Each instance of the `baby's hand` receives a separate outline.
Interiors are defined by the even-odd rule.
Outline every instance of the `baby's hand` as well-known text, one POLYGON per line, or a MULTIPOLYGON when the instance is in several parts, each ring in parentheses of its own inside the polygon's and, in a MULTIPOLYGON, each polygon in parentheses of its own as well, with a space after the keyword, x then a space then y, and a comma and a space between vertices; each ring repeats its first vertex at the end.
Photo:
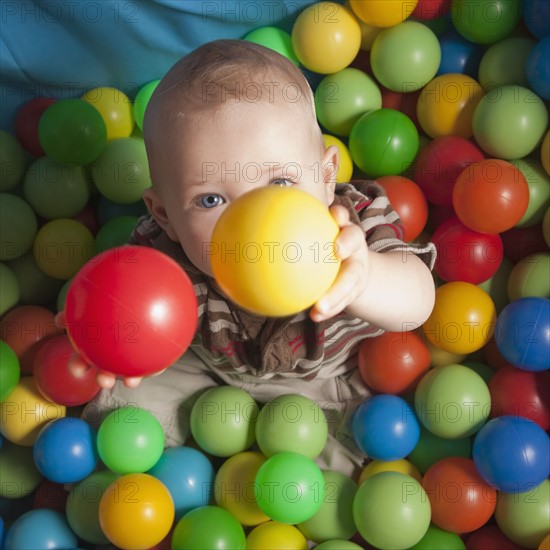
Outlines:
POLYGON ((340 228, 340 232, 336 240, 336 253, 342 263, 337 277, 328 292, 320 298, 310 311, 310 316, 314 321, 319 322, 331 318, 345 310, 366 289, 368 273, 368 250, 364 233, 360 227, 350 221, 349 213, 343 206, 335 205, 329 209, 340 228))

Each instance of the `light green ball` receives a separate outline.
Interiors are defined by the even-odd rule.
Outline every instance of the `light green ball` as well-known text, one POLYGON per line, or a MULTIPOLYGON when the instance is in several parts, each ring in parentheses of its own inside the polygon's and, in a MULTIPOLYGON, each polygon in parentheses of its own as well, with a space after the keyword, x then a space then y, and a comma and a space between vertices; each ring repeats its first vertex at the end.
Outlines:
POLYGON ((5 401, 20 381, 21 369, 19 359, 12 347, 1 339, 0 341, 0 403, 5 401))
POLYGON ((271 26, 265 26, 253 30, 245 35, 244 40, 246 40, 263 46, 269 48, 286 57, 297 66, 301 65, 292 45, 292 40, 290 34, 280 28, 271 26))
POLYGON ((505 256, 503 256, 501 263, 495 274, 489 279, 478 285, 481 288, 491 297, 495 305, 498 314, 509 302, 507 286, 508 284, 508 279, 513 267, 513 263, 505 256))
POLYGON ((38 224, 36 216, 30 205, 23 199, 15 195, 7 193, 0 193, 0 261, 11 260, 20 257, 26 252, 31 249, 38 228, 38 224))
POLYGON ((32 447, 16 445, 4 439, 0 452, 0 496, 9 499, 18 499, 30 494, 35 490, 43 479, 34 462, 32 447))
POLYGON ((11 268, 7 265, 3 263, 0 263, 0 316, 17 304, 20 298, 20 288, 16 276, 11 268))
POLYGON ((515 264, 510 274, 507 287, 509 299, 511 301, 530 296, 545 298, 550 298, 550 253, 536 253, 523 258, 515 264))
POLYGON ((542 222, 547 208, 550 202, 550 178, 539 159, 531 157, 510 161, 521 171, 527 182, 529 190, 529 201, 527 209, 522 217, 515 226, 522 228, 532 226, 542 222))
POLYGON ((12 189, 20 183, 25 173, 26 167, 26 161, 24 151, 17 139, 7 132, 0 130, 0 191, 4 192, 12 189))
POLYGON ((160 78, 147 83, 141 87, 136 96, 133 103, 133 110, 136 126, 134 129, 134 133, 141 131, 143 127, 143 122, 146 108, 150 99, 156 88, 160 82, 160 78))
POLYGON ((458 534, 444 530, 434 525, 430 525, 424 537, 409 550, 466 550, 466 546, 458 534))
POLYGON ((362 550, 362 547, 352 541, 339 539, 333 539, 335 540, 326 541, 316 546, 315 545, 315 550, 362 550))
POLYGON ((550 207, 548 207, 543 217, 542 226, 543 233, 543 237, 548 247, 550 247, 550 207))

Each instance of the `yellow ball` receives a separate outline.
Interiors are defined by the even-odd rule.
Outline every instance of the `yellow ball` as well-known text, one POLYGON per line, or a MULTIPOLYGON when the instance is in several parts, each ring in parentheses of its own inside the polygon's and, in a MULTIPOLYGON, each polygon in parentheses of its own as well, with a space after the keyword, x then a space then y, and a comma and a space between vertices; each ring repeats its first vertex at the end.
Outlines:
POLYGON ((37 233, 33 247, 34 258, 39 268, 46 274, 55 279, 66 280, 74 276, 85 263, 95 255, 96 251, 94 236, 86 226, 76 220, 65 218, 59 218, 44 224, 37 233))
POLYGON ((306 539, 299 529, 291 525, 281 523, 274 521, 269 521, 254 528, 248 535, 246 539, 246 546, 247 550, 307 550, 309 547, 306 539))
POLYGON ((360 485, 369 478, 381 472, 393 471, 402 473, 410 476, 417 480, 420 484, 422 481, 422 477, 419 471, 412 463, 405 459, 401 459, 393 461, 388 461, 374 460, 367 465, 363 470, 359 478, 358 484, 360 485))
POLYGON ((230 512, 243 526, 253 526, 268 521, 269 517, 260 509, 254 496, 255 477, 262 464, 266 461, 266 457, 261 453, 248 451, 236 454, 226 460, 218 470, 215 478, 214 489, 214 496, 216 504, 230 512))
POLYGON ((432 344, 428 339, 424 339, 430 355, 430 366, 433 368, 441 366, 445 366, 451 364, 460 364, 466 358, 466 354, 460 354, 448 352, 432 344))
POLYGON ((336 183, 346 183, 351 180, 353 172, 353 162, 349 150, 342 141, 334 136, 327 134, 323 134, 323 138, 325 145, 327 148, 332 145, 338 147, 340 154, 340 163, 336 175, 336 183))
POLYGON ((39 391, 32 376, 22 378, 10 394, 8 399, 0 404, 0 432, 7 439, 13 443, 24 446, 32 446, 43 426, 52 420, 66 417, 66 407, 47 400, 39 391))
POLYGON ((542 142, 541 147, 541 161, 544 168, 547 174, 550 175, 550 130, 548 130, 542 142))
POLYGON ((409 17, 415 9, 418 0, 350 0, 350 6, 359 19, 374 27, 390 27, 396 25, 409 17))
POLYGON ((276 186, 269 186, 256 189, 243 195, 229 205, 220 217, 214 229, 209 251, 213 274, 222 289, 230 299, 245 309, 262 316, 279 317, 293 315, 310 307, 331 287, 338 273, 340 262, 335 253, 334 242, 339 232, 339 228, 326 206, 313 196, 296 188, 284 188, 276 186))
POLYGON ((417 104, 417 114, 419 122, 422 128, 430 137, 435 138, 448 135, 454 135, 469 139, 473 135, 472 122, 474 112, 484 93, 483 89, 476 80, 466 75, 460 74, 444 74, 434 78, 422 89, 417 104))
POLYGON ((169 491, 163 483, 149 474, 138 473, 125 475, 113 482, 104 492, 99 503, 99 521, 101 528, 105 535, 115 546, 127 550, 147 549, 156 545, 164 539, 171 529, 175 515, 175 510, 172 498, 169 491))
POLYGON ((107 131, 107 139, 110 140, 120 138, 128 137, 132 134, 135 124, 133 112, 133 103, 121 90, 110 87, 99 87, 88 91, 80 98, 92 105, 101 115, 105 123, 107 131))
POLYGON ((356 56, 360 49, 362 40, 361 29, 357 20, 353 13, 342 5, 335 2, 319 2, 309 6, 302 11, 296 20, 291 33, 293 48, 299 60, 306 68, 321 74, 328 74, 337 72, 348 66, 356 56))

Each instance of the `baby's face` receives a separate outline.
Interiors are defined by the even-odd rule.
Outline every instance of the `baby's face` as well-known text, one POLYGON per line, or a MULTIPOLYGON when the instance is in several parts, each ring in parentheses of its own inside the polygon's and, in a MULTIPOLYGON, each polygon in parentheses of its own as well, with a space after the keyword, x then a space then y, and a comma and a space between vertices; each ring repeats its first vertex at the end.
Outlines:
POLYGON ((320 140, 311 129, 292 109, 281 109, 275 104, 267 104, 261 107, 244 103, 228 110, 220 117, 208 117, 192 123, 192 131, 188 128, 180 139, 171 141, 167 159, 157 177, 163 178, 159 185, 159 195, 168 223, 164 226, 173 241, 179 241, 189 259, 204 273, 212 275, 208 254, 209 245, 215 224, 227 206, 243 194, 253 189, 268 185, 295 186, 315 196, 328 207, 333 201, 335 164, 338 160, 336 148, 324 149, 320 140))

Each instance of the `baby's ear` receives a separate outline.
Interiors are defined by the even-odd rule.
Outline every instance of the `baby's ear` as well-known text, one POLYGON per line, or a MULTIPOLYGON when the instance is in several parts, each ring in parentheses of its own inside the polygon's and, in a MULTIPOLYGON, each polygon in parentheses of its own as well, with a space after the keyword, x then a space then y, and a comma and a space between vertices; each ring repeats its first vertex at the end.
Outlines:
POLYGON ((167 234, 172 241, 178 242, 177 236, 170 222, 167 212, 157 191, 153 188, 148 188, 143 193, 142 197, 148 210, 162 228, 167 234))
POLYGON ((340 161, 340 156, 338 146, 332 145, 325 149, 322 160, 322 168, 321 173, 326 187, 329 204, 333 203, 336 181, 336 177, 340 161))

